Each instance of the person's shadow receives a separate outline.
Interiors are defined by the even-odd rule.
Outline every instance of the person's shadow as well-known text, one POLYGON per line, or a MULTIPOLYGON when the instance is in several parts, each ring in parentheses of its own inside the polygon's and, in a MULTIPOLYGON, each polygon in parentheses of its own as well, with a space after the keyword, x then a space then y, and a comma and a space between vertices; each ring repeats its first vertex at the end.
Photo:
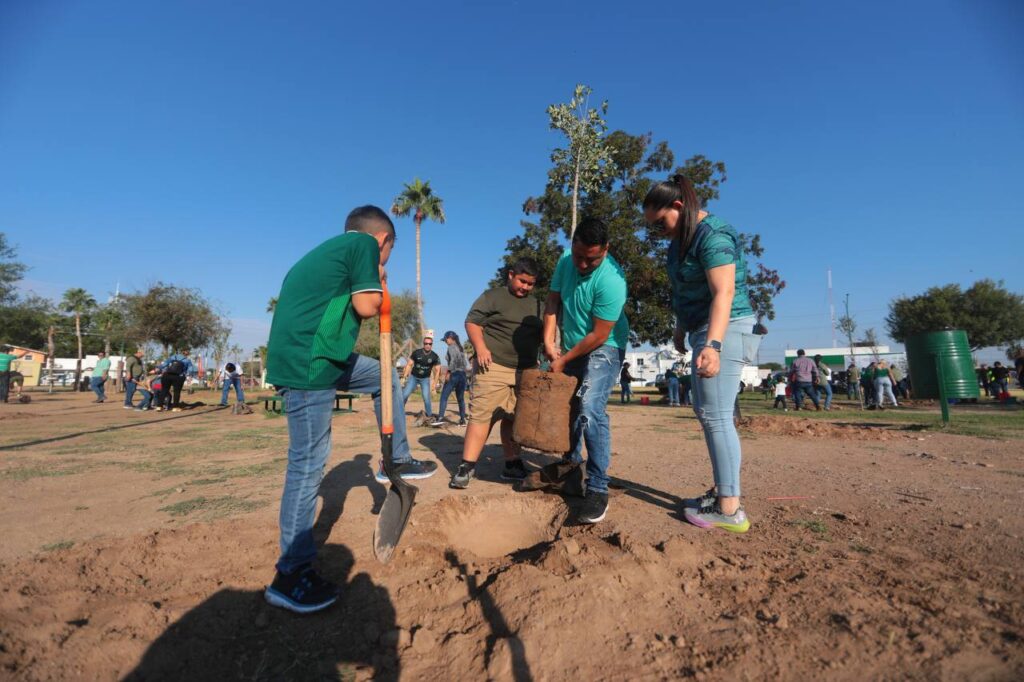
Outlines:
MULTIPOLYGON (((420 438, 419 443, 432 451, 436 458, 446 469, 450 475, 454 475, 462 460, 464 437, 442 430, 437 431, 420 438)), ((476 468, 476 478, 485 481, 499 481, 502 468, 504 464, 504 454, 501 446, 492 444, 484 447, 476 468)))
POLYGON ((213 680, 242 679, 265 680, 350 680, 360 668, 372 668, 372 679, 397 680, 399 676, 395 614, 387 589, 375 585, 365 573, 349 578, 353 563, 352 552, 344 545, 324 544, 342 513, 349 490, 360 485, 370 488, 376 514, 386 496, 386 488, 375 480, 371 455, 360 454, 331 468, 322 481, 319 493, 325 500, 314 529, 322 575, 341 587, 340 601, 322 612, 301 616, 266 604, 262 591, 222 589, 175 622, 149 647, 138 666, 123 679, 130 681, 157 680, 213 680))
POLYGON ((323 505, 314 527, 314 534, 319 545, 323 544, 329 536, 330 531, 341 516, 348 493, 355 487, 367 487, 372 495, 373 502, 372 513, 378 513, 387 495, 387 488, 375 480, 373 466, 373 456, 368 454, 358 454, 353 459, 344 461, 337 465, 326 474, 321 482, 319 494, 323 499, 323 505))
POLYGON ((320 549, 320 561, 325 577, 341 586, 340 601, 322 612, 302 616, 271 606, 264 601, 262 590, 223 589, 201 603, 172 624, 147 650, 138 665, 122 679, 130 682, 157 680, 350 680, 361 670, 376 680, 398 680, 401 665, 397 653, 395 609, 385 588, 375 585, 365 572, 349 578, 353 562, 352 552, 343 545, 331 544, 320 549))

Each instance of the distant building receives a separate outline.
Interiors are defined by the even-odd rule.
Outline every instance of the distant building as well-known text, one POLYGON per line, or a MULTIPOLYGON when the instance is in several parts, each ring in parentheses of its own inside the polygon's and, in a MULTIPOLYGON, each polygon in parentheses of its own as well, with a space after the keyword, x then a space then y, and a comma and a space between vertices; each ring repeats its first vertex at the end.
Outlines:
POLYGON ((664 346, 658 349, 645 350, 639 349, 626 351, 625 361, 630 363, 630 374, 639 382, 645 384, 654 382, 658 375, 662 374, 676 364, 684 365, 689 362, 691 355, 690 350, 683 354, 678 353, 674 348, 664 346))
MULTIPOLYGON (((887 344, 871 347, 866 347, 812 348, 804 348, 806 356, 812 358, 816 355, 821 355, 823 363, 830 368, 839 371, 845 370, 851 362, 862 368, 875 361, 884 360, 901 368, 906 368, 906 356, 904 352, 892 352, 887 344)), ((790 367, 797 356, 797 349, 785 350, 785 367, 790 367)))
POLYGON ((18 360, 43 364, 48 356, 46 352, 18 346, 11 346, 10 354, 14 355, 18 360))

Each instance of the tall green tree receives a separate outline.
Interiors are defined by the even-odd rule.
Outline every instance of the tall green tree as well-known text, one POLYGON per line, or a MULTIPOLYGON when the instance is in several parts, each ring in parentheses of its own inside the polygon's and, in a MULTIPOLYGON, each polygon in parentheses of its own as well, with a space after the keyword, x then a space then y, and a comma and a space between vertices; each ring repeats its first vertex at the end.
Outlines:
POLYGON ((966 332, 972 349, 994 346, 1005 346, 1024 337, 1024 296, 1007 290, 1001 282, 983 278, 964 291, 958 284, 931 287, 922 294, 894 299, 890 304, 890 310, 885 323, 891 337, 901 343, 915 334, 960 328, 966 332))
POLYGON ((853 356, 855 347, 854 337, 857 327, 857 323, 855 317, 849 312, 849 295, 847 294, 846 298, 844 315, 839 318, 837 322, 837 328, 843 333, 847 340, 851 356, 853 356))
POLYGON ((424 220, 430 220, 442 224, 446 221, 442 199, 434 193, 428 181, 421 181, 415 177, 412 183, 404 184, 404 189, 394 200, 391 211, 396 217, 406 217, 412 214, 415 226, 416 262, 416 297, 420 328, 426 330, 426 326, 423 303, 421 273, 421 225, 424 220))
POLYGON ((16 298, 15 285, 23 276, 28 266, 15 260, 17 256, 17 251, 8 241, 5 233, 0 232, 0 305, 13 304, 16 298))
POLYGON ((109 356, 111 352, 112 344, 116 344, 118 352, 123 350, 127 341, 128 313, 127 300, 122 296, 118 295, 113 297, 108 303, 98 306, 97 311, 93 319, 96 331, 103 340, 105 353, 109 356))
MULTIPOLYGON (((694 181, 699 196, 705 203, 718 198, 719 187, 725 179, 725 164, 697 155, 676 167, 674 153, 665 142, 654 142, 651 134, 632 135, 623 131, 614 131, 607 136, 608 151, 614 160, 615 175, 607 178, 599 188, 586 194, 581 201, 581 214, 601 219, 609 227, 611 252, 625 270, 628 288, 626 311, 630 321, 632 343, 660 345, 669 340, 674 326, 669 283, 665 265, 667 244, 659 232, 648 229, 643 219, 642 202, 657 177, 665 177, 670 170, 685 174, 694 181)), ((522 208, 532 220, 522 222, 523 232, 508 241, 502 264, 491 284, 496 286, 504 282, 508 266, 522 255, 538 259, 541 270, 535 295, 545 298, 555 264, 571 238, 572 199, 568 189, 548 183, 543 195, 527 199, 522 208)), ((774 319, 773 299, 786 285, 777 272, 766 267, 759 260, 764 251, 758 234, 741 234, 741 244, 751 262, 748 274, 748 287, 758 319, 774 319)))
POLYGON ((75 333, 77 341, 77 354, 75 388, 76 392, 81 389, 81 368, 83 356, 82 327, 82 317, 92 313, 96 308, 97 304, 95 299, 82 288, 73 288, 64 292, 60 306, 61 310, 74 316, 75 324, 75 333))
MULTIPOLYGON (((413 292, 409 291, 391 294, 392 310, 391 314, 392 322, 392 337, 394 342, 393 357, 397 359, 400 354, 399 349, 405 345, 403 341, 416 338, 420 330, 419 323, 417 301, 413 292)), ((380 353, 379 332, 379 317, 363 320, 355 347, 355 352, 369 357, 378 358, 380 353)))
POLYGON ((547 110, 550 128, 562 132, 567 138, 566 148, 555 148, 550 157, 553 166, 549 173, 549 185, 562 190, 567 190, 571 198, 570 240, 576 229, 578 208, 581 195, 599 190, 616 171, 616 165, 611 151, 604 138, 607 128, 604 118, 608 109, 608 102, 604 101, 596 108, 590 108, 589 104, 592 88, 578 83, 569 102, 549 105, 547 110))
POLYGON ((141 341, 153 340, 163 346, 164 351, 187 349, 197 349, 211 346, 219 337, 228 333, 230 329, 223 314, 196 289, 176 287, 158 282, 145 292, 125 296, 128 322, 126 333, 128 337, 141 341))
POLYGON ((53 301, 32 294, 19 298, 7 305, 0 306, 0 345, 9 344, 37 349, 43 349, 47 339, 48 329, 54 322, 55 311, 53 301))

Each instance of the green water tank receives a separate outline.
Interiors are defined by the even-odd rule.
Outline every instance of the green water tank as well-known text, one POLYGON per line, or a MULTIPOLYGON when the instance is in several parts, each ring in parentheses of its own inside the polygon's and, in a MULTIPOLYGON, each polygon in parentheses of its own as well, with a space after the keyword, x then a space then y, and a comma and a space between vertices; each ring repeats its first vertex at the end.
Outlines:
POLYGON ((918 334, 907 339, 905 345, 909 367, 913 398, 940 398, 938 372, 936 361, 941 365, 947 398, 978 398, 980 394, 979 387, 967 335, 964 330, 948 330, 918 334))

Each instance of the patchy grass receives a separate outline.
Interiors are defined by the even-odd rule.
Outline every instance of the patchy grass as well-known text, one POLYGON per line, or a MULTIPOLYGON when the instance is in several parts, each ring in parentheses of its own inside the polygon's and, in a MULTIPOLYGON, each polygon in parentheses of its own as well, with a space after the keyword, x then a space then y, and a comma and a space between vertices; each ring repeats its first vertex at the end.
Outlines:
POLYGON ((88 467, 84 465, 73 466, 60 468, 53 467, 31 466, 19 467, 0 471, 0 479, 16 481, 21 482, 37 478, 54 477, 72 475, 85 471, 88 467))
POLYGON ((868 555, 873 553, 873 550, 869 547, 865 545, 858 543, 850 543, 850 549, 857 552, 868 555))
POLYGON ((208 520, 233 514, 249 512, 266 506, 269 502, 258 500, 248 500, 227 496, 213 498, 199 497, 175 503, 161 508, 157 511, 163 511, 174 517, 183 517, 202 512, 203 519, 208 520))
POLYGON ((791 522, 791 525, 805 528, 822 537, 827 537, 828 533, 828 529, 825 523, 819 520, 796 520, 791 522))
POLYGON ((70 540, 62 540, 55 543, 48 544, 41 547, 42 551, 47 552, 59 550, 68 549, 74 546, 75 542, 70 540))
POLYGON ((256 477, 272 474, 276 474, 284 471, 287 463, 287 458, 281 457, 271 461, 223 469, 218 467, 213 467, 207 470, 211 474, 218 475, 225 478, 233 478, 256 477))
POLYGON ((211 485, 225 482, 229 479, 225 477, 220 477, 216 478, 201 478, 188 481, 183 485, 188 486, 198 486, 211 485))
POLYGON ((139 473, 155 474, 159 478, 163 478, 175 476, 186 476, 196 471, 177 463, 173 460, 161 459, 162 460, 135 462, 111 462, 115 465, 127 470, 139 473))
POLYGON ((955 434, 990 439, 1024 439, 1024 406, 1003 406, 987 403, 982 399, 979 404, 950 405, 951 422, 948 426, 943 424, 939 404, 885 409, 884 411, 859 409, 854 403, 843 400, 835 402, 840 411, 820 412, 809 410, 784 412, 775 411, 756 394, 742 394, 741 406, 744 416, 774 414, 781 418, 817 419, 828 421, 861 424, 897 430, 955 434))

